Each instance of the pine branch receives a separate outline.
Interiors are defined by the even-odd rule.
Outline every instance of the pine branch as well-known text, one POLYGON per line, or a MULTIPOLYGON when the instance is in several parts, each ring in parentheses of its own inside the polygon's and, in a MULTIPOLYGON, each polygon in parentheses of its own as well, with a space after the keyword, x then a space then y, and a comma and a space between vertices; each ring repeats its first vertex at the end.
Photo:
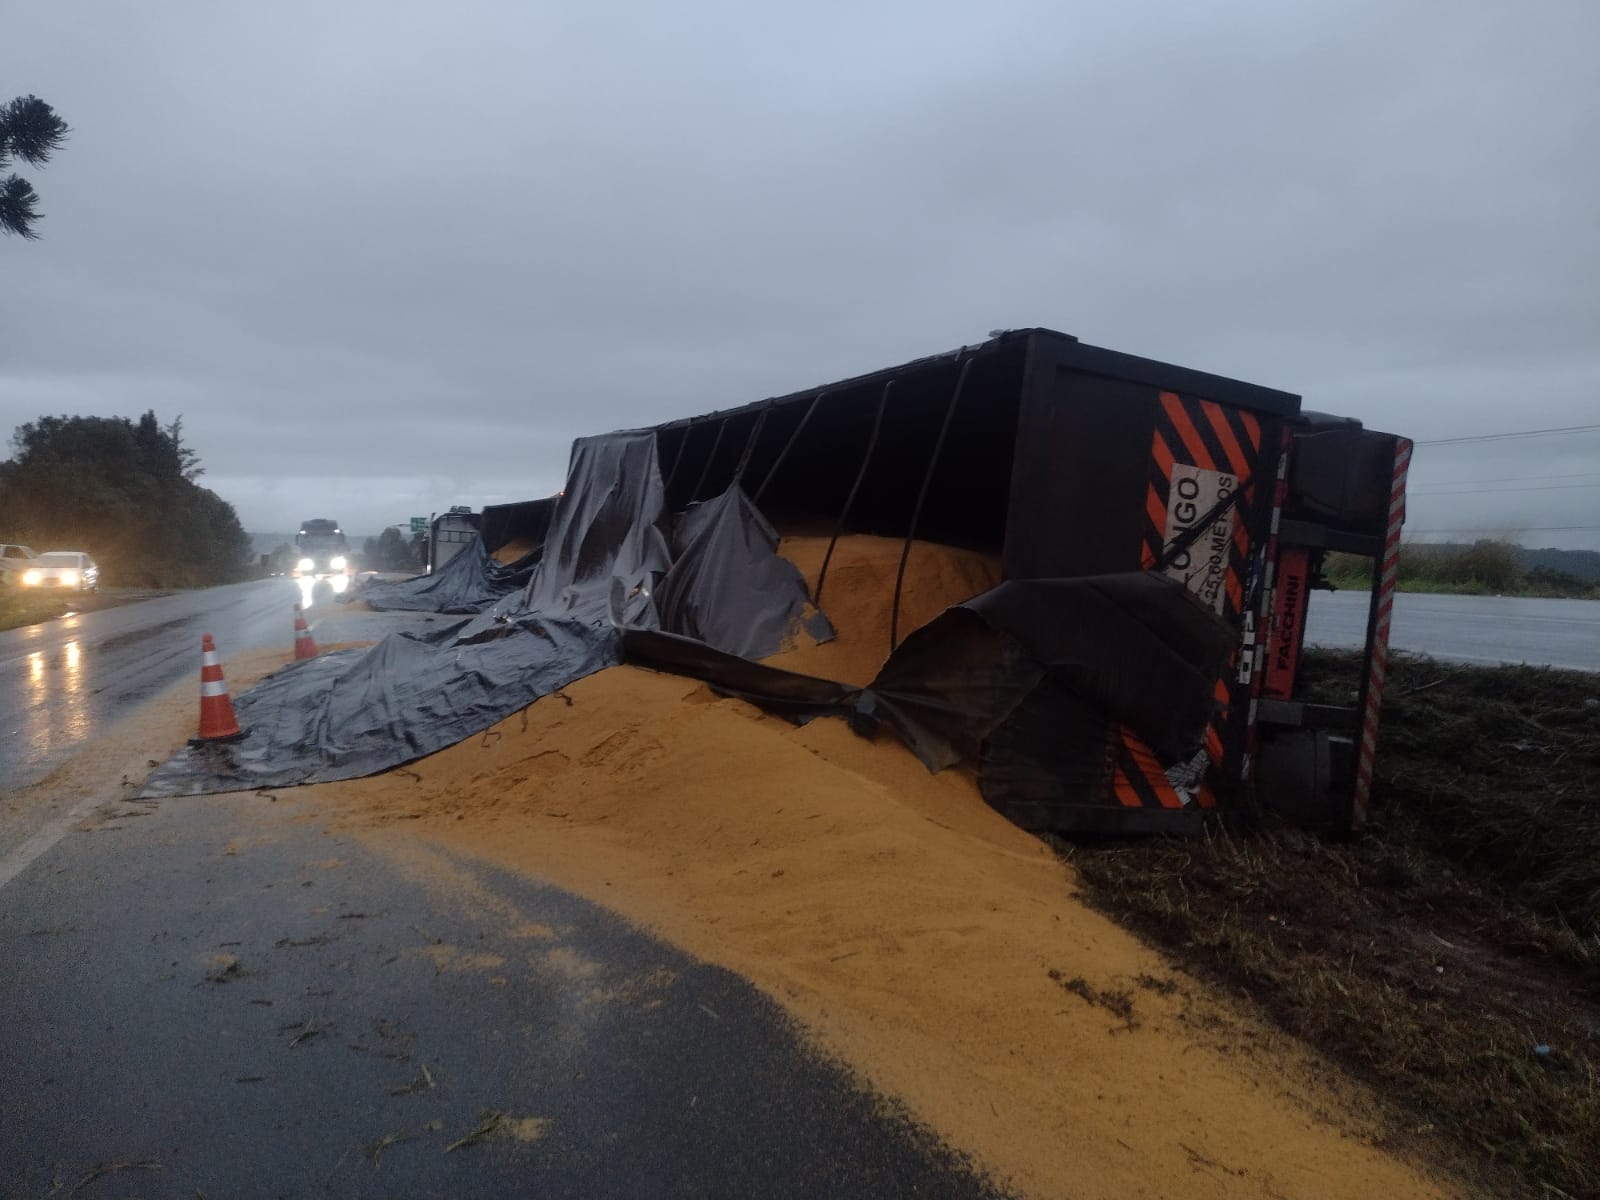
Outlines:
POLYGON ((42 165, 48 162, 53 152, 62 145, 71 128, 55 112, 49 104, 31 95, 14 99, 0 108, 0 146, 8 153, 32 165, 42 165))
POLYGON ((42 216, 36 208, 38 197, 28 181, 16 175, 12 175, 0 182, 0 229, 7 234, 15 234, 29 240, 37 239, 38 235, 32 228, 33 223, 42 216))

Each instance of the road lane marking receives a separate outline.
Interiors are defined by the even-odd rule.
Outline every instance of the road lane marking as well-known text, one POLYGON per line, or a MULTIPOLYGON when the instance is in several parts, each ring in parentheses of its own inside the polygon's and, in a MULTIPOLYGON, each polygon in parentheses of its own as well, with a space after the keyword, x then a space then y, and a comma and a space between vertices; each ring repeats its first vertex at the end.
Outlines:
POLYGON ((27 867, 52 848, 76 825, 108 801, 102 797, 92 796, 81 800, 66 813, 51 821, 28 837, 12 852, 0 860, 0 889, 18 877, 27 867))

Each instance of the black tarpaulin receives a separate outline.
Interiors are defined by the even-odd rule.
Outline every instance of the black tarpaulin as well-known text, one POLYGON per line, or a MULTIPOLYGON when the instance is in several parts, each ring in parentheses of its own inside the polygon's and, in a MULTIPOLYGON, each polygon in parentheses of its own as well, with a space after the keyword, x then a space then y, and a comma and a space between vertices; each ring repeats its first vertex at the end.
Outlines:
POLYGON ((1169 815, 1130 817, 1109 793, 1108 762, 1117 737, 1129 732, 1170 761, 1191 757, 1204 740, 1216 674, 1229 653, 1232 634, 1191 592, 1169 578, 1152 572, 1079 579, 1010 581, 951 609, 906 638, 867 687, 857 688, 710 653, 693 643, 646 631, 625 634, 624 660, 704 679, 720 690, 801 722, 820 716, 844 717, 862 734, 887 723, 932 771, 966 760, 978 767, 980 789, 990 804, 1027 829, 1131 829, 1130 818, 1150 828, 1174 827, 1169 815))
POLYGON ((1062 580, 1033 580, 1004 583, 966 605, 991 627, 1015 639, 1034 660, 1107 718, 1132 727, 1162 758, 1174 760, 1189 752, 1212 714, 1212 688, 1232 649, 1234 634, 1195 594, 1165 575, 1141 572, 1062 580))
POLYGON ((555 505, 540 567, 531 577, 519 605, 521 610, 582 621, 653 627, 658 625, 652 593, 656 581, 671 565, 671 553, 660 526, 664 516, 664 494, 653 434, 645 431, 579 439, 573 447, 566 488, 555 505))
MULTIPOLYGON (((147 785, 146 795, 192 794, 348 779, 386 770, 459 742, 575 680, 621 661, 621 632, 665 630, 704 655, 764 657, 784 647, 804 622, 814 637, 828 632, 808 605, 800 573, 775 555, 775 535, 736 486, 683 521, 677 559, 661 529, 662 492, 652 434, 583 439, 574 449, 567 489, 556 503, 544 554, 523 591, 502 598, 495 608, 425 634, 393 633, 369 649, 326 655, 281 669, 235 703, 236 714, 249 735, 241 741, 185 750, 157 771, 147 785), (672 598, 662 617, 654 596, 667 579, 672 598)), ((487 557, 476 542, 447 566, 474 553, 480 575, 487 557)))
POLYGON ((488 555, 480 538, 475 537, 434 573, 391 583, 369 583, 357 593, 347 593, 348 599, 364 601, 373 611, 414 611, 447 614, 468 614, 480 612, 527 585, 538 558, 534 554, 514 564, 502 565, 488 555))
MULTIPOLYGON (((693 639, 656 630, 631 629, 622 631, 623 660, 630 664, 703 680, 724 694, 738 697, 801 723, 817 716, 829 715, 849 718, 856 713, 864 693, 862 688, 770 666, 717 650, 693 639)), ((869 719, 867 733, 877 725, 869 719)))
POLYGON ((343 651, 289 665, 235 701, 236 717, 249 734, 242 741, 186 748, 156 771, 146 785, 145 795, 194 794, 342 780, 378 773, 447 747, 477 733, 574 680, 621 661, 615 630, 529 616, 502 625, 499 636, 464 642, 460 622, 429 638, 394 633, 367 649, 343 651))
POLYGON ((672 539, 673 565, 654 594, 661 627, 741 658, 755 659, 776 652, 801 624, 815 641, 828 641, 833 635, 832 626, 806 600, 806 584, 797 568, 777 553, 778 535, 737 484, 710 501, 692 506, 677 522, 672 539))

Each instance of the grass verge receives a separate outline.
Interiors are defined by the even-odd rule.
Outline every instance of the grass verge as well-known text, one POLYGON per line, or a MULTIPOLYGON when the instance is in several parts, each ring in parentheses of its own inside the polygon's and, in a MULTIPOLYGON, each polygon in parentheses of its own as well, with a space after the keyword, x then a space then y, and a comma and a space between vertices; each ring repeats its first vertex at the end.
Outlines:
POLYGON ((90 612, 134 602, 169 595, 171 591, 158 591, 130 588, 103 588, 97 593, 43 591, 6 586, 0 588, 0 631, 36 624, 62 617, 70 612, 90 612))
POLYGON ((0 631, 26 626, 59 617, 69 610, 68 596, 59 594, 42 594, 11 587, 0 588, 0 631))
MULTIPOLYGON (((1466 1174, 1486 1196, 1600 1197, 1600 787, 1600 676, 1549 670, 1441 666, 1427 659, 1400 658, 1392 674, 1380 751, 1373 823, 1365 836, 1340 843, 1321 840, 1259 820, 1214 831, 1202 841, 1065 846, 1091 901, 1168 949, 1199 974, 1257 1001, 1276 1021, 1372 1083, 1391 1114, 1391 1139, 1466 1174)), ((1308 656, 1307 679, 1313 689, 1343 702, 1358 676, 1354 656, 1320 653, 1308 656)))

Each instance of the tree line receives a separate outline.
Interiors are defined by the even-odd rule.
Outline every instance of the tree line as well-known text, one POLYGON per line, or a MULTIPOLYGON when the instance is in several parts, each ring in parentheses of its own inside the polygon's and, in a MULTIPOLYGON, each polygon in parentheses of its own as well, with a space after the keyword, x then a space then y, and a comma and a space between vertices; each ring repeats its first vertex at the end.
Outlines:
MULTIPOLYGON (((1402 544, 1396 577, 1401 591, 1583 598, 1600 594, 1600 586, 1576 574, 1534 559, 1553 551, 1531 551, 1503 540, 1481 539, 1469 545, 1402 544)), ((1327 555, 1323 571, 1329 581, 1342 588, 1365 588, 1370 578, 1371 560, 1353 555, 1335 553, 1327 555)))
POLYGON ((12 441, 13 457, 0 464, 0 540, 24 543, 38 550, 85 550, 99 562, 105 583, 149 587, 204 586, 242 578, 251 546, 231 505, 195 481, 203 472, 196 452, 183 443, 181 417, 163 425, 152 410, 134 421, 121 417, 46 416, 18 427, 12 441))

